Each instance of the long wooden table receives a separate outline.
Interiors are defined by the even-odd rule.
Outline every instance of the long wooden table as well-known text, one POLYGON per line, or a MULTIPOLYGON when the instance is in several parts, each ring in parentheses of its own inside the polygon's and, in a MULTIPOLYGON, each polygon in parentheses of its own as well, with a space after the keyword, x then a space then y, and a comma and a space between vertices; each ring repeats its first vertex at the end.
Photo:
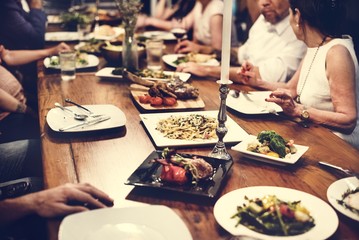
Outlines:
MULTIPOLYGON (((220 227, 215 220, 213 213, 213 207, 216 199, 206 199, 162 191, 149 191, 143 188, 138 188, 123 184, 127 179, 155 148, 154 144, 141 123, 139 115, 143 111, 134 102, 131 96, 129 88, 130 82, 124 80, 112 81, 103 81, 93 74, 105 65, 103 58, 97 69, 92 69, 88 72, 77 73, 76 79, 72 81, 61 81, 59 72, 49 71, 39 62, 38 98, 40 119, 43 162, 46 188, 50 188, 66 183, 88 182, 108 193, 115 201, 115 207, 139 206, 145 204, 159 204, 168 206, 180 216, 190 231, 194 240, 213 239, 230 239, 230 234, 220 227), (119 108, 125 113, 127 120, 126 127, 94 134, 59 134, 52 131, 46 122, 46 115, 56 102, 64 103, 65 98, 70 98, 74 101, 83 104, 113 104, 119 108)), ((297 144, 306 145, 310 148, 296 165, 288 167, 280 167, 246 159, 227 145, 227 149, 233 158, 234 164, 220 196, 236 189, 252 186, 278 186, 296 189, 309 193, 322 199, 327 202, 326 192, 328 187, 340 177, 318 166, 318 161, 325 161, 359 171, 358 151, 323 127, 313 125, 308 128, 304 128, 295 123, 273 115, 246 115, 228 110, 228 115, 232 118, 246 131, 250 134, 256 135, 263 130, 274 130, 289 138, 293 138, 297 144)), ((205 103, 205 110, 218 110, 219 104, 219 85, 212 79, 197 78, 192 76, 191 83, 200 89, 200 95, 205 103)), ((359 239, 359 232, 358 223, 339 213, 340 222, 339 227, 331 239, 359 239)), ((208 147, 187 147, 178 150, 186 153, 206 155, 212 150, 213 146, 208 147)), ((49 220, 49 239, 53 240, 57 239, 58 229, 61 220, 49 220)), ((245 87, 233 84, 230 88, 241 89, 245 87)), ((165 49, 169 52, 170 48, 165 49)))

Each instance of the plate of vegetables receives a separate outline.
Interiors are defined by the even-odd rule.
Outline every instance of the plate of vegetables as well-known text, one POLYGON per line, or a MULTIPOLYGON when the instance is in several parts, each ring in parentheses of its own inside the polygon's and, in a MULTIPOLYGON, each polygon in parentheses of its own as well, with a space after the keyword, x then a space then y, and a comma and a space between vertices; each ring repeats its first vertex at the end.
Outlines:
POLYGON ((277 165, 283 166, 288 165, 295 164, 310 147, 296 144, 295 145, 293 140, 287 140, 274 131, 270 130, 260 132, 257 136, 251 135, 240 143, 232 147, 232 151, 233 150, 241 152, 244 156, 249 158, 255 160, 277 165))
MULTIPOLYGON (((98 66, 99 62, 99 58, 93 54, 81 53, 79 51, 76 57, 76 69, 81 69, 94 67, 98 66)), ((60 69, 60 60, 59 56, 52 56, 44 59, 44 65, 46 68, 59 69, 60 69)))
POLYGON ((327 191, 327 196, 328 200, 333 207, 340 212, 348 217, 357 221, 359 221, 359 180, 355 177, 349 177, 338 180, 330 185, 327 191))
POLYGON ((326 239, 332 235, 336 230, 339 224, 338 216, 334 210, 325 202, 319 198, 308 193, 293 189, 273 186, 254 186, 235 190, 224 195, 217 201, 214 207, 214 215, 217 222, 227 231, 236 236, 243 235, 260 239, 283 239, 287 240, 322 239, 326 239))
POLYGON ((179 153, 173 149, 166 148, 162 151, 158 150, 151 153, 145 160, 133 173, 127 180, 125 184, 134 186, 156 188, 166 190, 179 192, 187 194, 203 196, 212 198, 216 197, 220 190, 223 182, 233 164, 233 160, 225 160, 203 156, 179 153))

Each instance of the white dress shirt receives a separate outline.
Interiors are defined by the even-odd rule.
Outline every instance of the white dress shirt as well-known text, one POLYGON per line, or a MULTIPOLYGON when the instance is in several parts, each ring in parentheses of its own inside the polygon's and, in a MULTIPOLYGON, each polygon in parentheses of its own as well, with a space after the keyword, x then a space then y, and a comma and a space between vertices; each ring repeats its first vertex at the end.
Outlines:
POLYGON ((263 80, 274 82, 285 82, 290 79, 297 69, 306 51, 306 47, 304 43, 297 39, 290 25, 288 16, 274 25, 266 21, 263 15, 260 15, 249 31, 249 36, 247 41, 238 49, 238 60, 241 65, 245 60, 260 68, 258 69, 263 80))

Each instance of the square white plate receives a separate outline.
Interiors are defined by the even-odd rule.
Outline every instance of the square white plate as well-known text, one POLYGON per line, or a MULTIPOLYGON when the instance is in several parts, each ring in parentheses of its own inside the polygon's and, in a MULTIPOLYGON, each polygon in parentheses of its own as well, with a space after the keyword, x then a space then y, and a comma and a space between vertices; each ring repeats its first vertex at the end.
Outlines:
MULTIPOLYGON (((217 118, 218 111, 195 111, 193 112, 182 112, 164 113, 160 113, 140 114, 141 119, 147 129, 153 140, 158 147, 184 146, 203 145, 213 144, 217 143, 218 139, 194 140, 171 139, 164 136, 160 131, 156 130, 156 126, 159 120, 167 118, 172 115, 177 116, 186 116, 192 114, 198 114, 206 116, 213 117, 217 118)), ((229 132, 225 135, 224 140, 225 143, 236 143, 241 141, 247 137, 248 135, 234 120, 227 116, 227 120, 225 124, 229 132)))
POLYGON ((277 112, 283 112, 282 108, 278 105, 274 103, 264 101, 266 97, 267 99, 272 91, 251 91, 253 92, 244 93, 240 93, 238 98, 233 97, 231 94, 228 94, 226 105, 230 108, 241 113, 248 114, 268 114, 271 110, 275 110, 277 112))
MULTIPOLYGON (((110 78, 121 79, 124 77, 121 75, 116 75, 112 74, 112 71, 116 68, 110 67, 106 67, 97 72, 95 75, 102 78, 110 78)), ((188 81, 191 75, 192 74, 187 73, 170 71, 163 71, 164 74, 172 76, 175 74, 184 82, 188 81)), ((168 81, 169 79, 150 78, 142 78, 154 81, 168 81)))
POLYGON ((141 35, 147 38, 158 38, 164 40, 176 40, 176 38, 171 32, 163 31, 146 31, 141 35))
POLYGON ((127 239, 150 240, 192 240, 192 237, 186 225, 174 211, 166 206, 157 205, 148 206, 121 208, 104 208, 70 215, 64 218, 60 226, 58 236, 58 240, 116 240, 127 239))
MULTIPOLYGON (((174 63, 179 57, 182 57, 186 55, 184 54, 166 54, 168 55, 163 55, 162 58, 163 61, 170 66, 175 67, 175 69, 178 65, 174 63)), ((220 64, 218 60, 214 58, 211 59, 206 62, 200 63, 199 64, 199 65, 210 66, 219 66, 220 64)))
POLYGON ((240 143, 232 147, 231 149, 240 152, 245 156, 251 159, 268 163, 282 166, 294 164, 298 161, 303 154, 307 151, 309 147, 295 144, 294 146, 297 148, 297 152, 294 154, 289 155, 285 158, 278 158, 258 153, 252 152, 247 150, 248 144, 254 141, 257 137, 253 135, 249 135, 247 138, 240 143))
MULTIPOLYGON (((67 130, 64 132, 81 132, 99 130, 112 128, 124 126, 126 123, 126 117, 124 113, 117 107, 113 105, 83 105, 90 110, 95 114, 101 114, 106 115, 111 117, 110 119, 96 124, 87 126, 79 127, 67 130)), ((83 122, 82 120, 75 120, 72 114, 68 111, 64 111, 59 108, 52 108, 48 113, 46 117, 47 122, 49 126, 53 131, 60 132, 59 129, 64 127, 83 122)), ((70 109, 80 114, 86 114, 88 113, 75 106, 66 106, 66 108, 70 109)))
MULTIPOLYGON (((99 62, 99 58, 96 56, 91 54, 87 54, 88 65, 76 65, 76 69, 81 69, 94 67, 98 66, 99 62)), ((51 65, 50 62, 50 57, 46 57, 48 58, 45 58, 43 63, 46 68, 59 69, 60 69, 60 65, 51 65)))

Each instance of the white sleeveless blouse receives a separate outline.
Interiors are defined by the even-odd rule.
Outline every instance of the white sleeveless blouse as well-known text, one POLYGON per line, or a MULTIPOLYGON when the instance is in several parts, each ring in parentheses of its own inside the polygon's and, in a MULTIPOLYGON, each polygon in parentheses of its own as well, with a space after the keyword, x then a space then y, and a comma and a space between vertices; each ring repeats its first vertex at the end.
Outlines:
POLYGON ((348 36, 342 36, 344 37, 331 40, 330 42, 320 47, 315 58, 306 81, 305 80, 314 57, 317 48, 308 48, 307 53, 304 59, 297 87, 297 93, 301 93, 300 95, 301 103, 306 106, 329 111, 334 111, 333 103, 332 102, 330 92, 329 82, 326 76, 326 65, 325 67, 327 53, 330 48, 339 44, 345 46, 351 54, 355 67, 356 95, 357 115, 357 124, 355 130, 349 135, 337 132, 334 133, 359 149, 359 81, 358 62, 355 53, 352 39, 348 36))

